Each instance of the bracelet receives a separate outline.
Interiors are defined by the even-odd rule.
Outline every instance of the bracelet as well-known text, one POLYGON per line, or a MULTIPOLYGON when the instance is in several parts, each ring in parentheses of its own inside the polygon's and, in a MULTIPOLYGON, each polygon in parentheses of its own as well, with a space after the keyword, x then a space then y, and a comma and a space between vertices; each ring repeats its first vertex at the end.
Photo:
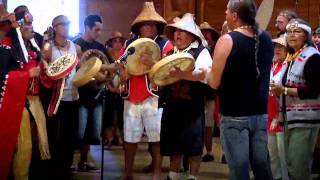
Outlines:
POLYGON ((288 95, 288 88, 286 86, 284 89, 284 95, 288 95))

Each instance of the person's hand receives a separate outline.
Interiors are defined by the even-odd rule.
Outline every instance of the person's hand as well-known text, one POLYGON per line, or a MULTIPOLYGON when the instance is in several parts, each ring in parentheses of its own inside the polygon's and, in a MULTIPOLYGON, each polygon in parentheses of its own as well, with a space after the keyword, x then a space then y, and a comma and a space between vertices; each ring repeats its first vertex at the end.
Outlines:
POLYGON ((82 53, 82 55, 81 59, 86 59, 92 54, 93 50, 90 49, 82 53))
POLYGON ((117 69, 117 64, 116 66, 113 62, 112 64, 102 64, 100 70, 101 71, 108 71, 109 74, 111 74, 115 73, 117 69))
POLYGON ((29 74, 30 78, 38 77, 40 73, 40 67, 35 67, 29 70, 29 74))
POLYGON ((280 96, 281 95, 285 92, 284 91, 285 88, 281 85, 273 83, 271 83, 270 86, 270 91, 272 95, 280 96))
POLYGON ((105 71, 104 73, 100 72, 98 73, 94 76, 95 80, 102 82, 105 81, 106 77, 107 77, 107 73, 105 71))
POLYGON ((271 131, 275 130, 279 123, 280 122, 276 119, 272 119, 271 123, 270 128, 271 131))
POLYGON ((185 75, 183 71, 182 72, 180 68, 175 68, 177 67, 173 68, 172 71, 171 69, 169 73, 170 77, 174 78, 183 79, 185 75))
POLYGON ((146 53, 142 53, 140 59, 142 63, 143 64, 149 67, 150 67, 154 65, 154 62, 152 60, 152 56, 151 55, 146 53))

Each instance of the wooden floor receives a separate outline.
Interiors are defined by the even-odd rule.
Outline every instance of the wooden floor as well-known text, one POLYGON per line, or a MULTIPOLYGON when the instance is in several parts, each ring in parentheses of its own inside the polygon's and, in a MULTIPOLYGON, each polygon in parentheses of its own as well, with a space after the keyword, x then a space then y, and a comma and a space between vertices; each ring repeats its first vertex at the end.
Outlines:
MULTIPOLYGON (((198 177, 198 180, 227 180, 229 171, 227 165, 220 163, 222 155, 222 150, 219 138, 215 138, 213 141, 213 148, 215 160, 214 162, 205 163, 201 163, 200 174, 198 177)), ((104 180, 123 180, 124 164, 124 152, 121 146, 113 146, 111 150, 104 150, 104 180)), ((135 160, 134 172, 134 176, 135 180, 150 180, 152 176, 150 173, 144 173, 143 168, 148 165, 151 161, 151 157, 147 151, 147 143, 140 143, 139 145, 137 154, 135 160)), ((100 180, 100 172, 94 172, 82 173, 75 171, 75 178, 78 180, 100 180)), ((91 146, 91 152, 89 156, 90 161, 95 163, 100 168, 101 154, 101 146, 91 146)), ((161 179, 165 179, 168 173, 169 162, 169 158, 164 158, 161 179)), ((79 153, 75 153, 74 164, 76 164, 79 159, 79 153)), ((181 176, 181 180, 187 180, 187 174, 182 172, 181 176)), ((320 180, 320 176, 313 173, 313 180, 320 180)))
MULTIPOLYGON (((104 161, 104 180, 120 180, 123 178, 124 164, 124 153, 123 149, 119 146, 113 146, 111 150, 105 150, 104 152, 105 156, 104 161)), ((215 161, 201 164, 199 180, 210 180, 214 179, 219 180, 223 180, 227 179, 228 173, 228 168, 226 164, 220 164, 222 153, 221 145, 218 139, 214 139, 214 146, 213 144, 214 151, 215 161)), ((147 143, 140 143, 135 161, 134 172, 135 172, 134 177, 137 180, 151 180, 151 174, 144 173, 142 169, 150 163, 151 159, 147 151, 147 143)), ((84 173, 76 172, 76 179, 81 180, 100 180, 100 172, 96 172, 84 173)), ((91 151, 90 159, 95 162, 96 165, 100 167, 101 151, 101 146, 92 146, 91 151)), ((163 171, 160 179, 165 179, 168 173, 169 162, 169 158, 164 158, 163 167, 163 171)), ((186 173, 181 173, 181 179, 186 179, 187 175, 186 173)), ((79 158, 79 154, 75 154, 75 163, 76 165, 79 158)))

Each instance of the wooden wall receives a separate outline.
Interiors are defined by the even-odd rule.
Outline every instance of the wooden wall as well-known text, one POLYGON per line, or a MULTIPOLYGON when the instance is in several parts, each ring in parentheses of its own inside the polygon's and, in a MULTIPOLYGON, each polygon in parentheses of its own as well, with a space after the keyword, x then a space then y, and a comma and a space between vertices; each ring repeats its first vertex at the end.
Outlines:
MULTIPOLYGON (((81 7, 80 22, 83 22, 84 17, 89 14, 98 14, 102 16, 104 20, 104 33, 100 41, 105 41, 110 35, 113 30, 118 30, 127 35, 129 34, 131 22, 132 22, 141 9, 143 2, 148 0, 80 0, 81 7)), ((196 19, 198 23, 205 21, 207 21, 218 30, 220 30, 222 24, 225 19, 225 11, 228 0, 153 0, 155 4, 156 10, 170 22, 173 17, 181 15, 187 12, 190 12, 196 15, 196 19)), ((273 33, 271 34, 276 34, 276 30, 274 25, 277 14, 283 9, 289 9, 296 10, 299 16, 308 21, 309 21, 313 28, 316 28, 320 23, 320 0, 275 0, 275 3, 273 11, 273 15, 271 19, 267 30, 273 33)), ((258 6, 262 0, 256 0, 258 6)), ((81 28, 83 28, 83 23, 81 23, 81 28)))

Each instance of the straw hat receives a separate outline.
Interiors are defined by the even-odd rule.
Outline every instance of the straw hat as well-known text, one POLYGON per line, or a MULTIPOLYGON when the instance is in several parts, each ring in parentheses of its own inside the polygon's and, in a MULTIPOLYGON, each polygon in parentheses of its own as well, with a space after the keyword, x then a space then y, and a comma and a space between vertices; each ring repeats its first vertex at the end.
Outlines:
POLYGON ((279 44, 285 47, 287 47, 287 45, 286 38, 283 36, 281 36, 275 39, 272 39, 272 42, 275 43, 279 44))
POLYGON ((125 40, 125 39, 122 34, 122 33, 118 31, 114 31, 113 33, 112 31, 111 37, 106 41, 106 45, 110 46, 111 45, 111 41, 116 38, 118 38, 122 39, 123 43, 125 40))
POLYGON ((140 13, 133 22, 131 26, 131 31, 136 34, 139 34, 139 27, 141 23, 149 21, 153 21, 158 23, 158 30, 162 33, 164 27, 167 23, 165 19, 156 12, 153 2, 144 2, 142 10, 140 13))
POLYGON ((178 29, 189 32, 190 33, 196 37, 204 46, 207 46, 207 42, 206 42, 202 33, 199 27, 194 20, 194 15, 189 13, 186 13, 181 19, 176 22, 172 24, 167 25, 165 29, 165 34, 170 40, 174 40, 174 33, 176 29, 178 29))
POLYGON ((177 16, 178 17, 173 18, 172 21, 174 23, 179 22, 177 21, 181 20, 181 18, 177 16))
POLYGON ((215 31, 215 27, 214 29, 208 22, 204 22, 200 25, 200 29, 202 32, 206 30, 210 31, 212 34, 213 41, 214 39, 215 41, 219 38, 220 34, 216 29, 215 31))

